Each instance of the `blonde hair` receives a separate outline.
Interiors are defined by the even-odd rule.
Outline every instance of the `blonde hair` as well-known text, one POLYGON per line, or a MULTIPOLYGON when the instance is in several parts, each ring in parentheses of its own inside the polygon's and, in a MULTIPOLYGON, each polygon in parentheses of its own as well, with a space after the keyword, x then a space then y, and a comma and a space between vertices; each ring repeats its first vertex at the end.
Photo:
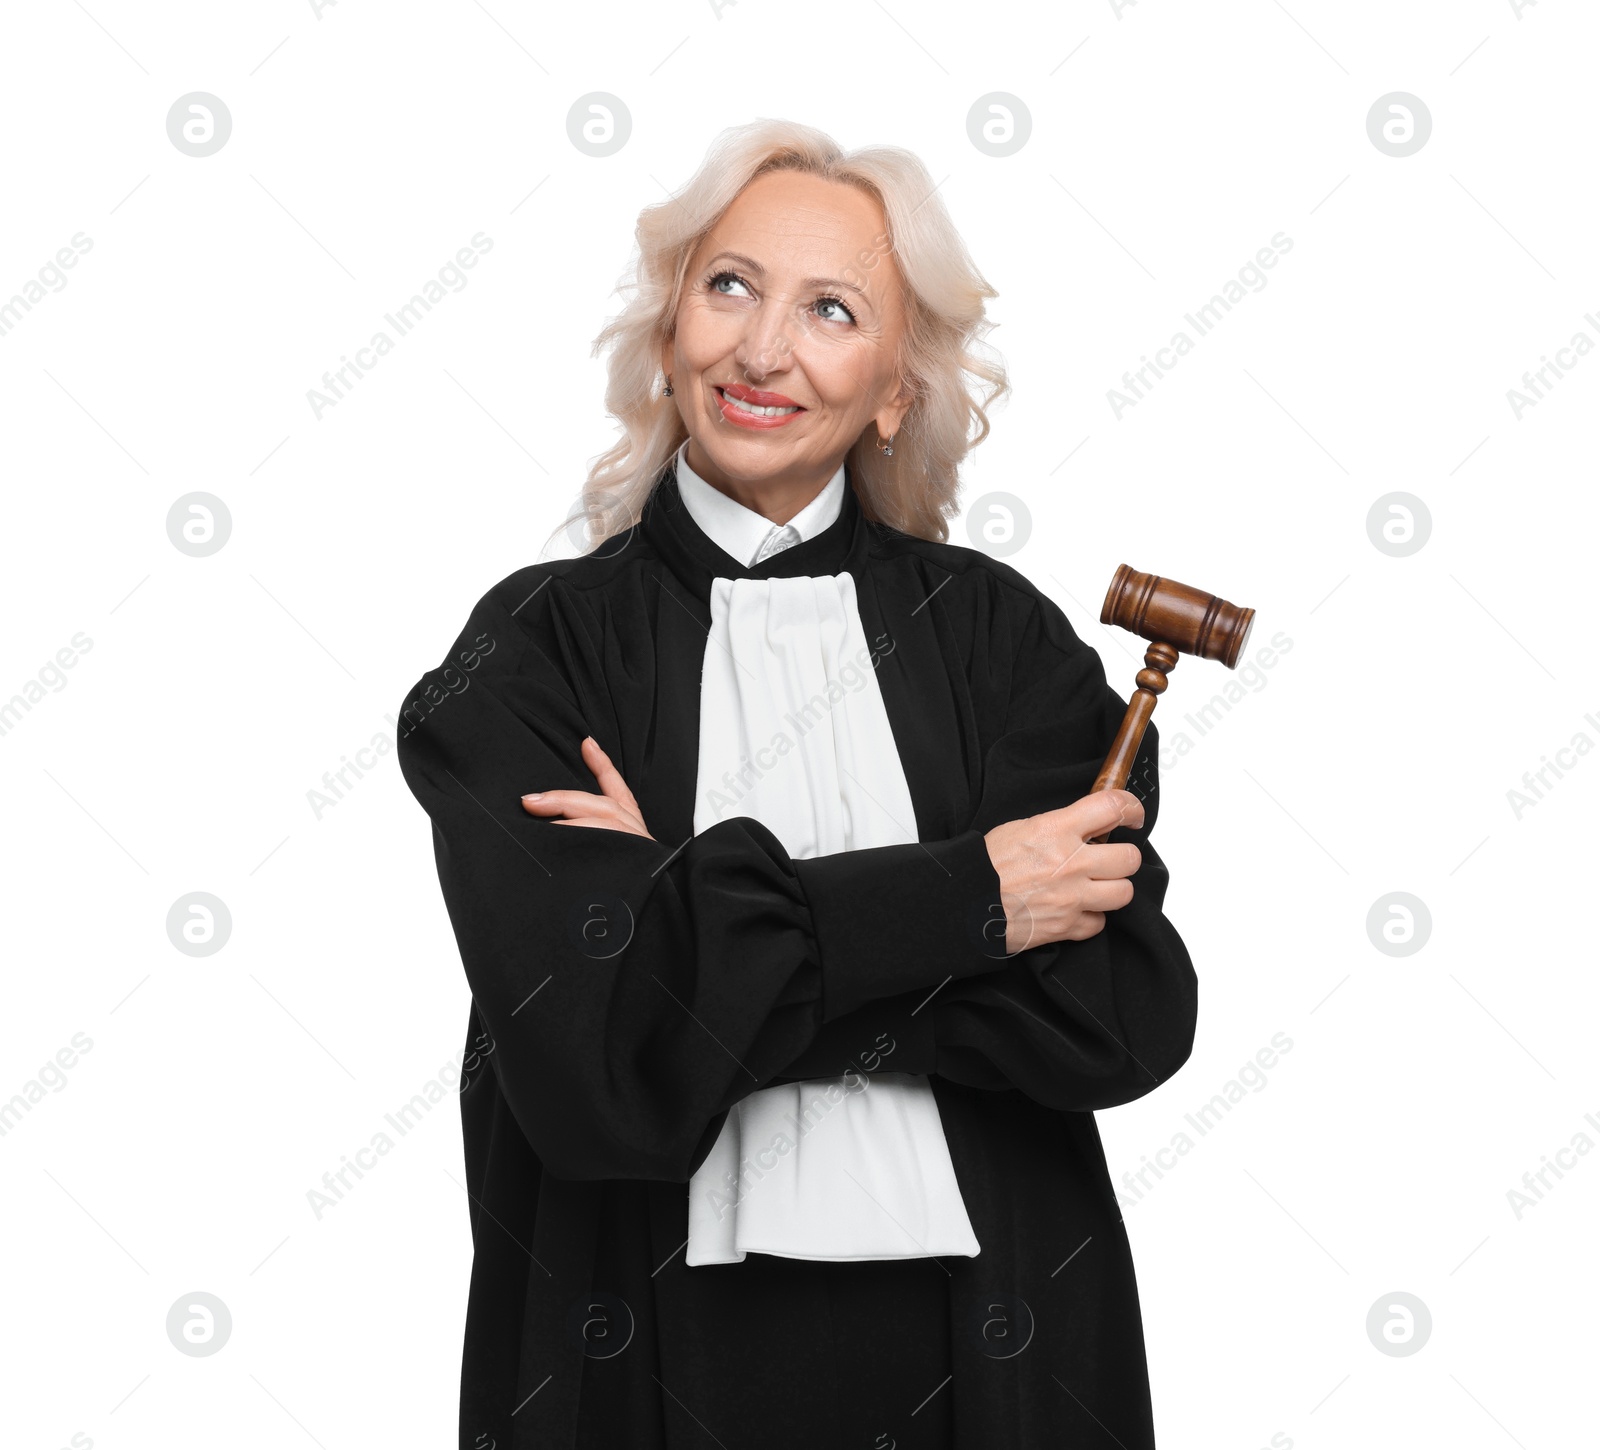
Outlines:
POLYGON ((997 295, 976 269, 921 160, 903 147, 875 146, 846 153, 824 132, 797 122, 763 119, 722 131, 692 179, 677 195, 641 211, 636 228, 637 254, 619 289, 628 300, 594 340, 592 356, 610 348, 605 406, 621 425, 622 437, 593 462, 577 510, 555 532, 585 520, 589 548, 635 524, 658 477, 687 434, 677 407, 657 388, 663 344, 671 338, 689 264, 701 242, 744 188, 767 171, 794 170, 857 186, 876 199, 884 212, 886 239, 904 285, 907 319, 899 362, 914 398, 894 440, 893 458, 882 455, 870 425, 847 452, 848 468, 865 515, 912 536, 945 542, 948 518, 958 512, 958 463, 990 431, 988 408, 1010 390, 1003 365, 982 340, 993 325, 984 315, 984 301, 997 295))

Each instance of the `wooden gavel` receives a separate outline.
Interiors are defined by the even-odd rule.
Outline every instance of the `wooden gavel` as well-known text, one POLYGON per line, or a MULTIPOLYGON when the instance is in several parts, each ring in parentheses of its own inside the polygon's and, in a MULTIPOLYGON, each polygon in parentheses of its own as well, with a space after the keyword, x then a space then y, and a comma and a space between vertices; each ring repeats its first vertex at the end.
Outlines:
MULTIPOLYGON (((1158 696, 1167 688, 1169 673, 1175 668, 1180 652, 1219 661, 1234 669, 1248 641, 1256 612, 1196 589, 1152 574, 1138 572, 1123 563, 1113 577, 1100 613, 1100 623, 1122 627, 1149 641, 1144 667, 1136 676, 1137 687, 1092 790, 1125 788, 1158 696)), ((1109 832, 1093 839, 1103 842, 1109 832)))

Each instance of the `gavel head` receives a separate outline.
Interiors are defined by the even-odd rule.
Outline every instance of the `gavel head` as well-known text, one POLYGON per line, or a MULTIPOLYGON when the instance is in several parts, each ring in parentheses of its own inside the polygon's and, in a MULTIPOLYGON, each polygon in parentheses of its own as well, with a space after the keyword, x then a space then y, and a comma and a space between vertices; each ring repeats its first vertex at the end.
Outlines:
POLYGON ((1134 570, 1122 563, 1111 581, 1100 615, 1100 623, 1118 625, 1151 642, 1166 643, 1181 652, 1221 662, 1233 669, 1247 644, 1256 612, 1174 581, 1134 570))

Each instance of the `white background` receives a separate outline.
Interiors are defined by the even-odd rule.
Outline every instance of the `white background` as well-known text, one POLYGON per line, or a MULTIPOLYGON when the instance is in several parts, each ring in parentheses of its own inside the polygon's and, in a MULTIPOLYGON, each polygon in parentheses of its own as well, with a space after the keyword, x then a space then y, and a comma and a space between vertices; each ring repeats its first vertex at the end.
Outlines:
POLYGON ((1009 560, 1051 591, 1127 690, 1138 648, 1095 622, 1107 579, 1123 560, 1257 607, 1256 641, 1292 644, 1203 738, 1183 723, 1228 682, 1221 665, 1182 661, 1156 721, 1195 746, 1165 774, 1157 844, 1174 872, 1168 904, 1202 980, 1197 1047, 1175 1080, 1099 1120, 1118 1180, 1188 1130, 1194 1149, 1126 1200, 1164 1447, 1554 1447, 1591 1439, 1600 1153, 1581 1156, 1519 1218, 1507 1194, 1581 1133, 1600 1144, 1589 828, 1600 763, 1590 752, 1519 816, 1506 793, 1579 733, 1600 742, 1589 576, 1598 356, 1586 356, 1518 418, 1506 394, 1600 310, 1594 234, 1596 14, 1575 0, 1398 5, 1311 0, 966 7, 926 2, 538 7, 506 1, 151 6, 90 0, 8 12, 0 298, 21 290, 81 231, 93 247, 0 341, 6 488, 0 700, 21 692, 80 631, 93 643, 1 738, 7 900, 0 1098, 22 1090, 80 1032, 93 1044, 0 1140, 6 1234, 1 1440, 9 1447, 453 1445, 469 1243, 455 1102, 446 1101, 319 1221, 306 1195, 461 1051, 469 1003, 421 814, 388 754, 319 819, 307 793, 377 735, 492 582, 536 558, 612 434, 590 341, 616 305, 637 211, 685 182, 722 126, 777 115, 921 155, 987 279, 1014 394, 967 468, 962 544, 984 494, 1022 498, 1033 532, 1009 560), (455 292, 320 421, 306 394, 481 230, 494 245, 455 292), (1106 394, 1280 231, 1293 250, 1120 419, 1106 394), (234 1328, 214 1357, 180 1355, 164 1330, 169 1306, 197 1290, 224 1301, 234 1328), (195 490, 224 500, 233 530, 219 553, 191 558, 168 542, 168 509, 195 490), (226 902, 233 932, 214 956, 185 956, 167 938, 168 909, 197 890, 226 902), (1423 149, 1395 159, 1368 139, 1367 111, 1394 90, 1421 97, 1434 123, 1423 149), (996 90, 1020 98, 1033 119, 1027 145, 995 159, 968 140, 968 109, 996 90), (232 137, 204 160, 168 141, 168 109, 196 89, 227 103, 232 137), (1432 935, 1412 956, 1386 956, 1368 939, 1368 909, 1397 890, 1427 904, 1432 935), (568 141, 568 108, 591 90, 625 102, 633 135, 605 160, 568 141), (1367 1335, 1368 1309, 1400 1291, 1428 1306, 1432 1336, 1416 1355, 1381 1354, 1367 1335), (1432 533, 1406 558, 1371 543, 1368 510, 1395 490, 1424 500, 1432 533), (1294 1045, 1203 1139, 1185 1121, 1281 1031, 1294 1045))

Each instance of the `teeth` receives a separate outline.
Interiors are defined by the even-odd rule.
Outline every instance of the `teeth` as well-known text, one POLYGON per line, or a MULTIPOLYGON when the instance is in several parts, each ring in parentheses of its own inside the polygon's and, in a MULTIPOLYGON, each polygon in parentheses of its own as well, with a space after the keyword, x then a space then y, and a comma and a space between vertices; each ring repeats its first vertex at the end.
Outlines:
POLYGON ((725 392, 720 395, 730 404, 742 411, 758 416, 774 417, 790 414, 799 410, 798 405, 779 407, 766 407, 750 404, 733 397, 725 392))

